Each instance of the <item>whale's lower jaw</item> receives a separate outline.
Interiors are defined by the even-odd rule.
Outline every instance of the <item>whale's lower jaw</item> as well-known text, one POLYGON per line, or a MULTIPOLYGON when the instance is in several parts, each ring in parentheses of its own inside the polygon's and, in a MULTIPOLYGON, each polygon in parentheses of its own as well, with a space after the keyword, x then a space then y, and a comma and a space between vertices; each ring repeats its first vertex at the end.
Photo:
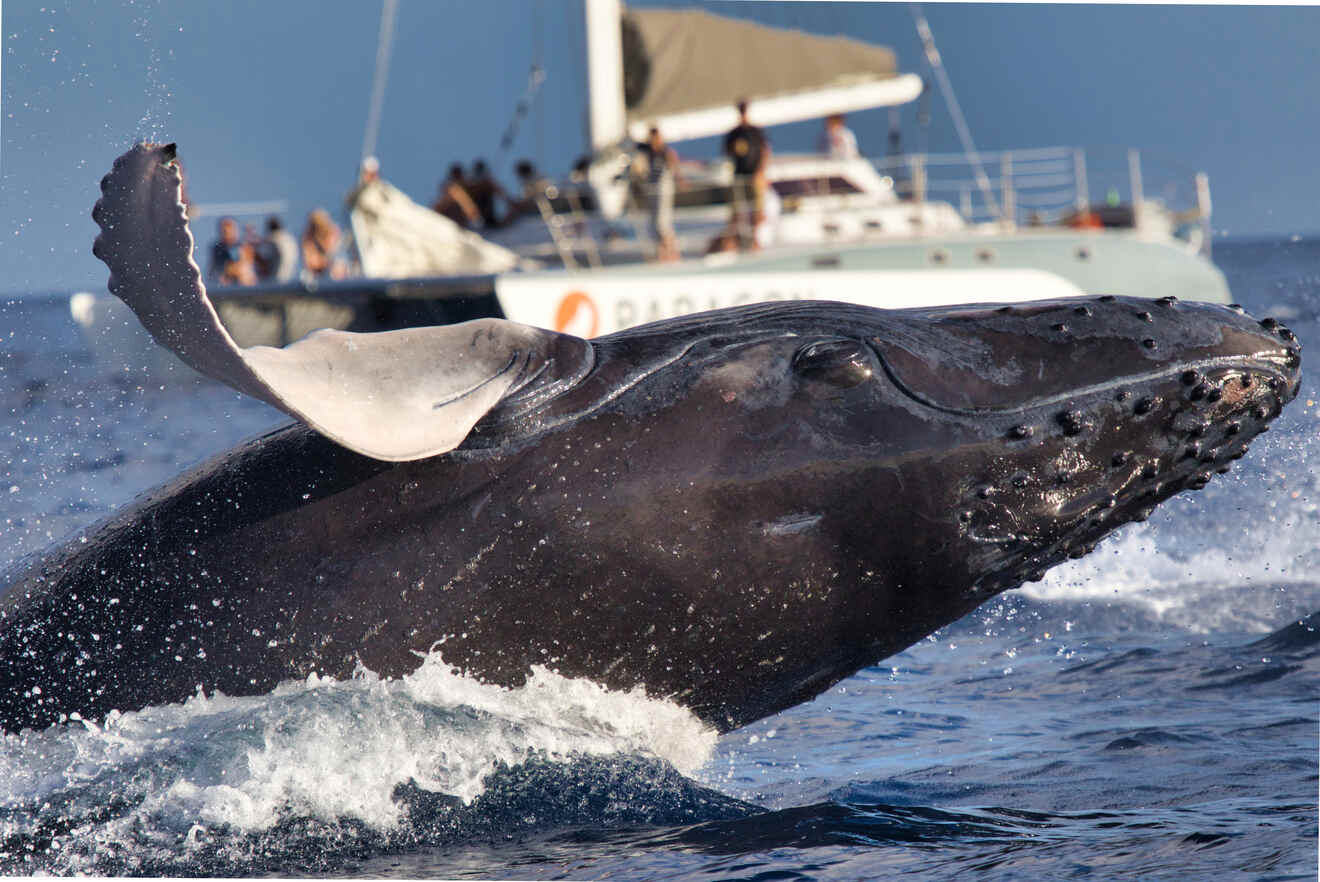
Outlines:
MULTIPOLYGON (((972 590, 982 599, 1041 578, 1050 566, 1088 554, 1105 535, 1125 523, 1145 521, 1158 504, 1180 492, 1200 490, 1247 453, 1250 444, 1297 394, 1298 375, 1274 360, 1222 359, 1088 392, 1055 414, 1052 438, 1049 429, 1025 442, 1009 440, 1005 447, 1034 445, 1040 456, 1029 466, 1018 456, 1006 456, 992 473, 975 476, 968 482, 955 516, 971 541, 980 545, 981 573, 972 590)), ((1042 423, 1050 422, 1047 410, 1037 415, 1042 423)))

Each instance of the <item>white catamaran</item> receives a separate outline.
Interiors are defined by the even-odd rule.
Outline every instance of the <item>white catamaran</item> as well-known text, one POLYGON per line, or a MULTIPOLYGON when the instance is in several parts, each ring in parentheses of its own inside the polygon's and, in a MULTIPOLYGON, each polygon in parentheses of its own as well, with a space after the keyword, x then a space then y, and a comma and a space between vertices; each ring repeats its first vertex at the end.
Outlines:
MULTIPOLYGON (((825 37, 718 16, 698 10, 625 9, 618 0, 582 0, 587 56, 591 161, 578 173, 535 192, 536 211, 482 236, 466 231, 379 179, 359 186, 350 197, 350 221, 362 276, 334 282, 216 289, 211 296, 240 344, 289 342, 317 327, 387 328, 492 315, 590 336, 682 313, 764 300, 825 299, 888 307, 1007 301, 1102 293, 1229 302, 1228 283, 1208 258, 1210 202, 1206 175, 1196 174, 1193 204, 1179 211, 1144 195, 1140 156, 1127 153, 1127 198, 1091 204, 1086 152, 1066 147, 988 152, 976 151, 924 16, 914 12, 930 75, 943 93, 965 149, 959 156, 904 153, 892 148, 884 159, 775 153, 766 169, 769 230, 760 251, 709 253, 731 222, 732 167, 727 160, 684 162, 673 215, 681 261, 661 264, 642 221, 638 176, 629 173, 637 143, 654 124, 670 143, 722 134, 737 124, 736 101, 749 100, 751 121, 762 127, 908 103, 923 96, 923 77, 899 71, 892 50, 845 37, 825 37)), ((373 151, 397 0, 386 0, 364 156, 373 151)), ((89 330, 118 318, 103 298, 80 294, 76 314, 89 330)))

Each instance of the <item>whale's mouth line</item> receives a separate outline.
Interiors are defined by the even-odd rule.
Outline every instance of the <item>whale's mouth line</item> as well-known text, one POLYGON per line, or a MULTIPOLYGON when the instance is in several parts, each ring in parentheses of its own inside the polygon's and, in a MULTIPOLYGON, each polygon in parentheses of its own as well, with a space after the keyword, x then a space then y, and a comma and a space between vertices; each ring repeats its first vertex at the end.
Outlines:
POLYGON ((875 350, 887 376, 901 392, 919 403, 936 411, 957 415, 975 416, 989 413, 1011 415, 1050 406, 1072 403, 1079 397, 1116 390, 1135 385, 1154 384, 1174 378, 1189 370, 1209 371, 1222 370, 1248 370, 1269 375, 1282 381, 1288 386, 1294 386, 1299 376, 1291 368, 1295 363, 1295 355, 1291 353, 1221 356, 1179 362, 1169 367, 1106 381, 1038 398, 1019 404, 999 406, 960 407, 939 403, 912 388, 902 380, 880 351, 875 350))

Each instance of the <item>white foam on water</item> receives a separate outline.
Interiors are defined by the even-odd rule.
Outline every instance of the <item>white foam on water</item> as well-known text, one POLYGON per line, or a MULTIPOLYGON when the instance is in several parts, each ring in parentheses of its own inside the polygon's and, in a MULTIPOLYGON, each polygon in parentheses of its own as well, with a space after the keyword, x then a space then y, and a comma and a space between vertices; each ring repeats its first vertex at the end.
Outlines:
MULTIPOLYGON (((83 793, 89 807, 105 800, 97 781, 113 782, 115 796, 136 789, 142 803, 129 813, 98 829, 97 838, 113 837, 115 828, 148 820, 150 828, 191 837, 198 827, 262 831, 289 817, 355 818, 380 831, 397 826, 402 808, 391 798, 397 785, 412 781, 422 788, 470 801, 481 794, 484 780, 500 763, 514 765, 533 757, 566 758, 576 755, 638 754, 659 757, 689 775, 706 762, 716 746, 716 733, 676 703, 647 697, 641 688, 622 693, 536 667, 525 686, 506 690, 457 674, 433 652, 413 675, 385 681, 366 671, 348 682, 312 677, 259 697, 196 696, 183 703, 110 716, 103 725, 78 724, 6 737, 0 747, 0 806, 37 806, 55 796, 83 793)), ((19 832, 25 822, 12 816, 0 822, 0 834, 19 832)))
POLYGON ((1162 505, 1148 523, 1127 525, 1106 539, 1091 555, 1052 568, 1042 582, 1024 585, 1017 592, 1035 601, 1068 604, 1126 605, 1163 624, 1195 632, 1269 632, 1288 623, 1290 617, 1307 615, 1320 608, 1320 412, 1309 392, 1304 392, 1269 434, 1255 441, 1248 459, 1195 495, 1184 494, 1162 505))
POLYGON ((1292 523, 1293 529, 1263 527, 1247 534, 1229 549, 1215 542, 1193 549, 1173 548, 1162 539, 1160 526, 1132 525, 1105 540, 1092 555, 1051 568, 1043 581, 1022 586, 1016 592, 1035 601, 1072 604, 1083 603, 1130 606, 1158 622, 1197 633, 1224 632, 1267 632, 1282 626, 1290 616, 1305 615, 1320 607, 1320 570, 1313 565, 1320 552, 1317 547, 1314 521, 1292 523))

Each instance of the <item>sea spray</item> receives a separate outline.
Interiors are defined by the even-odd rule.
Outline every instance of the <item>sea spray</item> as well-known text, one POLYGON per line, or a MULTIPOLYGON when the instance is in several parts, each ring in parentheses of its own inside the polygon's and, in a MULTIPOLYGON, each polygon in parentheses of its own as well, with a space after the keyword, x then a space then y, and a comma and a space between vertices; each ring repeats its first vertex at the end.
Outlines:
POLYGON ((716 744, 716 734, 679 705, 647 697, 641 690, 619 693, 537 667, 524 687, 510 689, 479 683, 452 670, 433 652, 411 676, 387 681, 365 670, 348 682, 310 676, 305 682, 284 684, 267 696, 245 697, 197 695, 183 703, 110 716, 103 724, 80 722, 6 737, 0 747, 0 807, 7 809, 0 835, 24 837, 37 829, 42 805, 66 805, 64 819, 98 840, 143 827, 193 841, 213 830, 248 832, 268 829, 294 818, 311 818, 330 823, 350 819, 382 832, 397 826, 405 809, 395 797, 401 785, 470 802, 481 794, 489 774, 533 760, 554 761, 593 756, 652 757, 688 775, 706 762, 716 744), (119 805, 113 817, 100 817, 106 804, 119 805))

